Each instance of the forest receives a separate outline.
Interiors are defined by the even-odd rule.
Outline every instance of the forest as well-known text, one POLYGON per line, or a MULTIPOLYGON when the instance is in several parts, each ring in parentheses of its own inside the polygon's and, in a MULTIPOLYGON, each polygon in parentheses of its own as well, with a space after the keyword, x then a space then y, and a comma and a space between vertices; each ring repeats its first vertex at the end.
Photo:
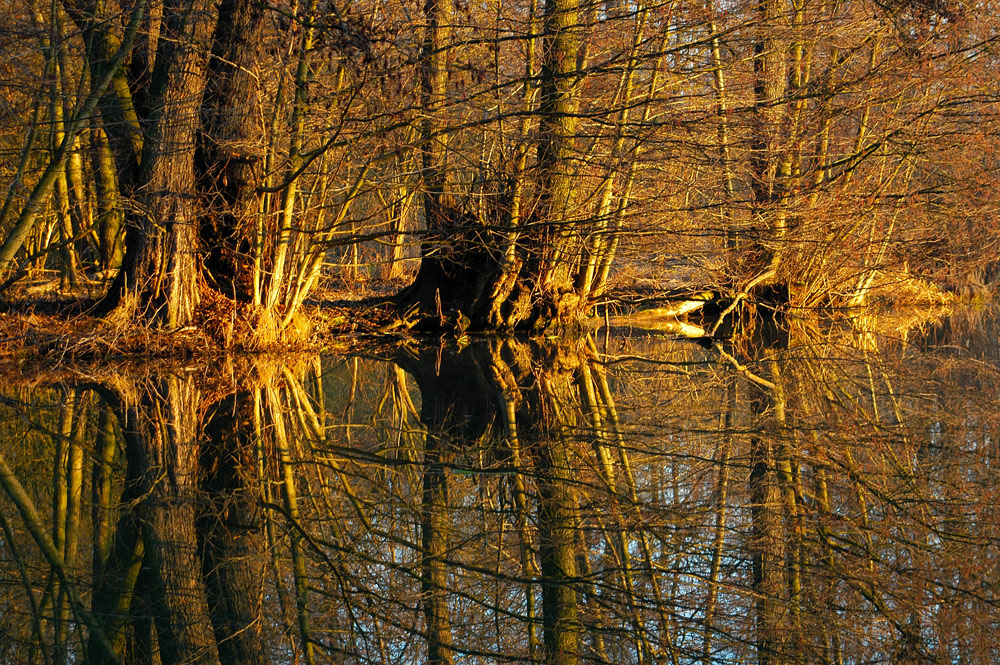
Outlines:
POLYGON ((256 0, 99 2, 95 1, 4 2, 0 119, 0 295, 11 313, 39 300, 59 301, 56 311, 88 314, 98 329, 203 330, 216 346, 259 349, 294 340, 323 316, 308 305, 347 297, 382 296, 393 327, 407 330, 544 332, 573 329, 600 312, 626 313, 676 300, 726 315, 741 305, 814 312, 929 301, 993 281, 996 275, 997 23, 993 6, 946 0, 867 1, 649 2, 559 0, 470 3, 459 0, 263 3, 256 0))
POLYGON ((993 293, 1000 271, 1000 5, 948 0, 0 0, 0 662, 15 665, 481 665, 911 665, 1000 663, 1000 510, 995 471, 1000 463, 1000 308, 993 293))

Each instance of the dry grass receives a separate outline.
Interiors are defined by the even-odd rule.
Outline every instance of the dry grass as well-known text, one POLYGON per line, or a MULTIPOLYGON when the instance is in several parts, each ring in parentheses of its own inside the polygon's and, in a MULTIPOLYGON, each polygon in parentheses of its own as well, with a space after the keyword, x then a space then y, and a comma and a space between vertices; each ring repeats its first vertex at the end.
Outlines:
POLYGON ((394 309, 385 302, 361 301, 309 302, 279 334, 280 314, 218 296, 204 297, 193 324, 174 330, 162 330, 139 324, 122 313, 127 307, 104 319, 78 313, 83 309, 80 302, 69 299, 31 299, 26 297, 0 308, 0 362, 7 370, 31 364, 53 367, 76 363, 119 362, 131 359, 169 359, 173 361, 218 356, 234 352, 255 354, 308 352, 348 349, 373 336, 389 334, 395 315, 394 309))

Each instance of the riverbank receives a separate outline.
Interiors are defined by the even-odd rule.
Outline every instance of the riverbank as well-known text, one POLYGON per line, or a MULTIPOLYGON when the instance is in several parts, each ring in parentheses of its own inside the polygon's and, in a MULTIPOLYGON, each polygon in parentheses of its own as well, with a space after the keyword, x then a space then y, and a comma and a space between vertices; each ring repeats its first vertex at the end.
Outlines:
MULTIPOLYGON (((30 362, 44 365, 135 358, 205 358, 233 352, 268 353, 344 351, 397 341, 411 336, 406 315, 398 310, 389 294, 341 290, 322 291, 306 302, 286 328, 276 344, 276 316, 262 316, 260 308, 219 297, 204 299, 195 323, 175 330, 149 328, 126 321, 88 315, 97 298, 84 290, 74 293, 63 292, 53 286, 24 289, 16 296, 0 302, 0 362, 10 367, 30 362)), ((717 331, 716 318, 728 316, 731 300, 723 300, 710 291, 681 290, 653 293, 633 288, 623 288, 611 293, 594 307, 594 316, 586 321, 585 329, 633 328, 689 337, 709 336, 717 331)), ((893 329, 912 326, 913 322, 936 318, 961 299, 923 283, 898 287, 892 299, 883 298, 855 311, 894 319, 893 329)), ((792 318, 816 318, 821 309, 798 310, 790 308, 792 318)), ((825 318, 837 312, 823 311, 825 318)))

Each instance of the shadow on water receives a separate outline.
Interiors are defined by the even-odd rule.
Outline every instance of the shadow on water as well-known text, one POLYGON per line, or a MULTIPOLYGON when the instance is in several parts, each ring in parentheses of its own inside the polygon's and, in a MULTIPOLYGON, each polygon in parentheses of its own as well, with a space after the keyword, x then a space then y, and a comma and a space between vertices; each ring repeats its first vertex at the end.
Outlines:
POLYGON ((213 367, 111 369, 29 381, 0 392, 0 595, 0 661, 14 663, 497 663, 993 663, 1000 658, 993 637, 1000 615, 997 437, 1000 415, 995 393, 998 364, 978 354, 952 353, 930 333, 906 345, 863 326, 822 332, 796 323, 709 348, 668 338, 636 337, 559 344, 495 339, 400 348, 393 356, 232 360, 213 367))

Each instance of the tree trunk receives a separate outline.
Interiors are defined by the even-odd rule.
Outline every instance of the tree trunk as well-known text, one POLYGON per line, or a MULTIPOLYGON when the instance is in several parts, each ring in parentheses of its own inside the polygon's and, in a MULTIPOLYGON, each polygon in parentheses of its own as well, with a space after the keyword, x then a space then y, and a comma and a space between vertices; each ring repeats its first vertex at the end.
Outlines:
POLYGON ((264 5, 254 0, 225 0, 220 4, 213 42, 212 56, 208 66, 209 75, 202 114, 195 165, 199 181, 199 189, 205 198, 206 214, 200 229, 205 252, 206 277, 212 287, 231 298, 249 302, 253 297, 252 268, 252 245, 256 217, 260 214, 264 156, 266 147, 259 73, 260 56, 264 34, 264 5))
POLYGON ((100 268, 106 272, 120 268, 122 257, 122 242, 121 233, 122 221, 121 208, 115 162, 107 136, 99 124, 92 129, 91 138, 91 156, 97 217, 96 221, 100 255, 100 268))
POLYGON ((120 306, 128 317, 136 316, 151 324, 174 328, 190 324, 198 302, 199 262, 199 222, 194 165, 195 146, 205 81, 209 39, 216 21, 211 6, 203 8, 192 0, 176 0, 165 7, 163 28, 150 87, 152 110, 149 127, 143 136, 143 157, 135 195, 136 203, 128 213, 124 260, 120 271, 97 312, 102 314, 120 306))
POLYGON ((751 224, 741 258, 741 276, 746 283, 754 279, 754 287, 761 291, 765 300, 787 301, 787 288, 768 288, 774 283, 787 229, 785 194, 790 167, 782 140, 786 111, 783 101, 787 87, 788 70, 785 53, 785 42, 780 33, 783 21, 780 0, 756 0, 757 24, 753 47, 754 95, 750 151, 751 189, 751 224))
POLYGON ((539 332, 547 329, 577 325, 587 305, 575 292, 576 270, 582 250, 582 239, 573 219, 576 131, 579 88, 578 60, 580 23, 578 0, 549 0, 544 7, 544 31, 536 174, 539 201, 534 218, 525 221, 523 231, 498 232, 504 221, 496 218, 492 229, 463 208, 463 203, 448 191, 446 129, 440 108, 447 95, 446 55, 451 34, 447 27, 452 10, 451 0, 434 0, 428 3, 429 31, 424 50, 423 104, 428 118, 424 133, 424 196, 427 233, 423 244, 420 270, 414 282, 397 297, 404 310, 417 305, 423 316, 422 327, 523 330, 539 332))

